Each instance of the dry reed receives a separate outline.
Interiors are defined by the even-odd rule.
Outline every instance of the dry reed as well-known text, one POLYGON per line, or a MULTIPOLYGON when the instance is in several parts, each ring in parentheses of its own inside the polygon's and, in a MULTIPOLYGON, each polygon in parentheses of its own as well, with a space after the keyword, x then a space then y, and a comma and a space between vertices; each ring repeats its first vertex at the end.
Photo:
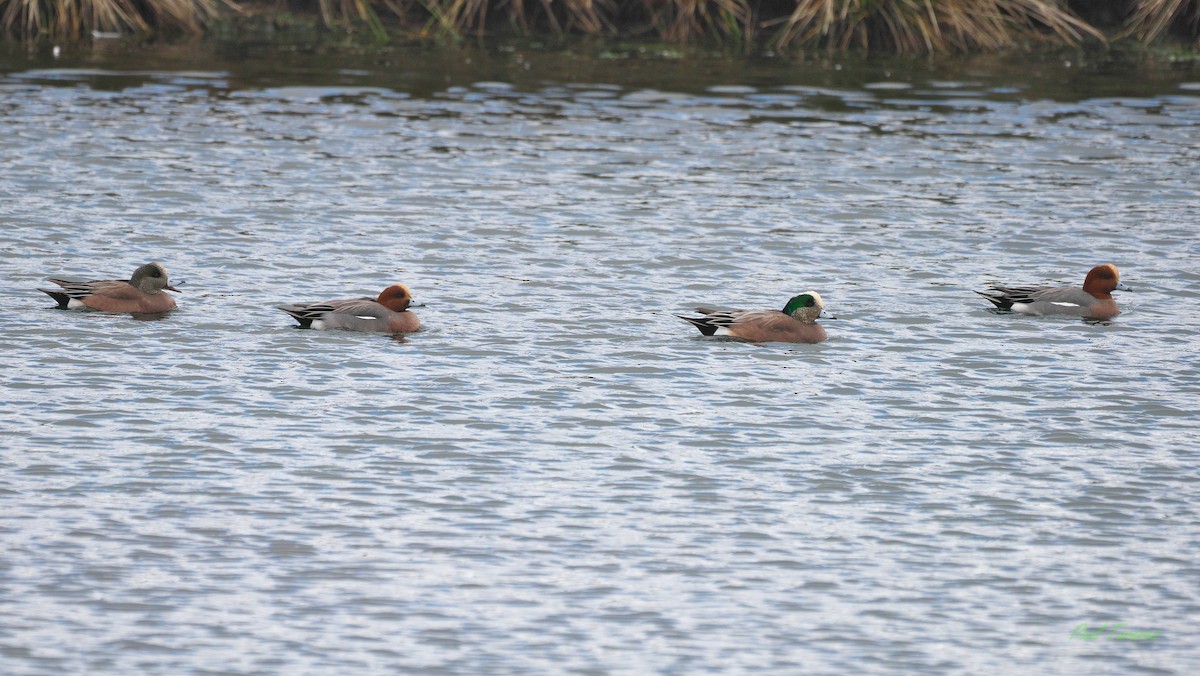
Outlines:
POLYGON ((154 29, 171 31, 200 32, 219 12, 219 3, 231 8, 237 8, 231 0, 0 0, 0 25, 7 34, 25 37, 47 34, 68 39, 78 39, 89 32, 149 32, 154 29))
MULTIPOLYGON (((325 25, 347 31, 363 26, 380 41, 388 37, 381 15, 406 27, 418 26, 418 34, 459 37, 511 32, 653 37, 675 43, 703 40, 750 49, 763 45, 773 49, 883 50, 910 53, 996 50, 1034 39, 1074 45, 1089 40, 1105 41, 1105 34, 1071 12, 1064 0, 311 0, 325 25)), ((29 37, 44 34, 75 40, 91 31, 147 32, 156 31, 199 32, 227 12, 240 10, 233 0, 0 0, 0 27, 10 35, 29 37)), ((1150 42, 1172 26, 1186 25, 1194 36, 1200 23, 1200 0, 1103 0, 1130 17, 1128 33, 1150 42)), ((289 0, 257 0, 285 10, 289 0)))
POLYGON ((1058 3, 1046 0, 894 0, 888 2, 874 2, 870 0, 797 0, 795 9, 772 39, 774 45, 781 48, 818 45, 838 49, 857 48, 862 49, 887 48, 906 53, 1001 49, 1022 40, 1040 36, 1046 30, 1068 44, 1077 44, 1086 37, 1104 40, 1102 33, 1074 15, 1058 3))
POLYGON ((1179 27, 1196 39, 1200 25, 1200 0, 1136 0, 1134 9, 1129 22, 1129 31, 1145 43, 1151 42, 1174 25, 1179 27))

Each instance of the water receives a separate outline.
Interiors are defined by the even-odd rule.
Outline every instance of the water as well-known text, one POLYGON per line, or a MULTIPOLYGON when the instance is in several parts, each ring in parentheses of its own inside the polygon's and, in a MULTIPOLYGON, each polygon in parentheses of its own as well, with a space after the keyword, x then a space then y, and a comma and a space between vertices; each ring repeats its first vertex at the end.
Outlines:
POLYGON ((1200 530, 1198 312, 1200 79, 1186 74, 1134 75, 1065 67, 813 65, 541 57, 522 52, 372 57, 182 53, 75 55, 61 62, 10 55, 0 74, 0 284, 4 295, 0 419, 0 671, 7 673, 499 673, 895 672, 1196 673, 1200 530), (38 288, 49 273, 121 278, 145 261, 162 260, 182 287, 179 310, 158 321, 53 310, 38 288), (971 290, 993 282, 1078 284, 1090 266, 1116 262, 1134 293, 1117 295, 1124 312, 1109 324, 994 314, 971 290), (810 288, 826 298, 828 343, 755 345, 708 339, 672 315, 700 304, 771 308, 810 288), (412 286, 426 330, 407 338, 299 330, 274 304, 376 293, 395 281, 412 286), (1149 640, 1082 640, 1077 628, 1161 631, 1149 640))

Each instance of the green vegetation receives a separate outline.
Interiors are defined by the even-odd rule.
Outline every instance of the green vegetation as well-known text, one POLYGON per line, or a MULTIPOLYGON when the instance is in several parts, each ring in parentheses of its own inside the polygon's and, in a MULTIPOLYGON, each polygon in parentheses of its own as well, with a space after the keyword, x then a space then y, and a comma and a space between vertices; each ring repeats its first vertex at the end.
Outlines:
POLYGON ((73 41, 97 33, 201 33, 232 21, 293 21, 296 16, 311 16, 329 29, 348 32, 363 31, 379 42, 394 36, 453 39, 514 34, 575 34, 617 37, 653 37, 673 43, 709 42, 744 50, 851 49, 919 53, 990 51, 1037 42, 1072 45, 1119 40, 1155 41, 1169 35, 1195 43, 1200 35, 1200 0, 281 0, 242 2, 231 0, 0 0, 0 29, 11 37, 26 39, 44 35, 73 41))

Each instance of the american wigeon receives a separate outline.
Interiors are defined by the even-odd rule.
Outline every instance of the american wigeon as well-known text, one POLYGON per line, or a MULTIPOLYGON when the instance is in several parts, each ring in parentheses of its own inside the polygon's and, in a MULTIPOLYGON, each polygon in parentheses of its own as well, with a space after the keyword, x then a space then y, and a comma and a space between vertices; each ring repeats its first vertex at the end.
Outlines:
POLYGON ((301 328, 328 329, 391 333, 409 333, 417 331, 421 326, 417 316, 407 310, 412 300, 411 293, 405 285, 397 284, 387 288, 374 299, 367 297, 277 306, 281 310, 286 312, 299 322, 301 328))
POLYGON ((163 290, 179 291, 170 285, 165 267, 159 263, 153 262, 138 267, 129 280, 98 280, 84 281, 53 277, 46 279, 60 286, 62 290, 39 289, 52 297, 63 309, 85 309, 118 313, 162 313, 176 308, 176 301, 163 290))
POLYGON ((1118 269, 1112 263, 1093 267, 1088 273, 1082 287, 1062 287, 1030 286, 1012 287, 993 285, 985 292, 976 291, 999 309, 1032 315, 1071 315, 1099 319, 1108 319, 1118 314, 1119 310, 1110 293, 1115 290, 1133 291, 1120 282, 1118 269))
POLYGON ((704 336, 732 336, 756 342, 820 343, 828 338, 824 328, 815 322, 825 308, 819 294, 809 291, 793 297, 787 302, 782 311, 770 310, 745 311, 741 310, 724 311, 705 308, 695 308, 705 316, 699 318, 676 315, 696 326, 704 336))

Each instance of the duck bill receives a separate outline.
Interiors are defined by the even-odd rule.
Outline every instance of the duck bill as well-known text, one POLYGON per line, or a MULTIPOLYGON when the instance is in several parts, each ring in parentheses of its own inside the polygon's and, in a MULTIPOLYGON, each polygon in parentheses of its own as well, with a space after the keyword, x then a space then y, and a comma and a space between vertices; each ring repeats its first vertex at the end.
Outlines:
POLYGON ((180 292, 180 290, 174 286, 170 285, 168 285, 164 287, 164 289, 176 292, 180 292))
POLYGON ((1114 290, 1129 292, 1133 292, 1133 289, 1123 283, 1118 283, 1114 288, 1114 290))

